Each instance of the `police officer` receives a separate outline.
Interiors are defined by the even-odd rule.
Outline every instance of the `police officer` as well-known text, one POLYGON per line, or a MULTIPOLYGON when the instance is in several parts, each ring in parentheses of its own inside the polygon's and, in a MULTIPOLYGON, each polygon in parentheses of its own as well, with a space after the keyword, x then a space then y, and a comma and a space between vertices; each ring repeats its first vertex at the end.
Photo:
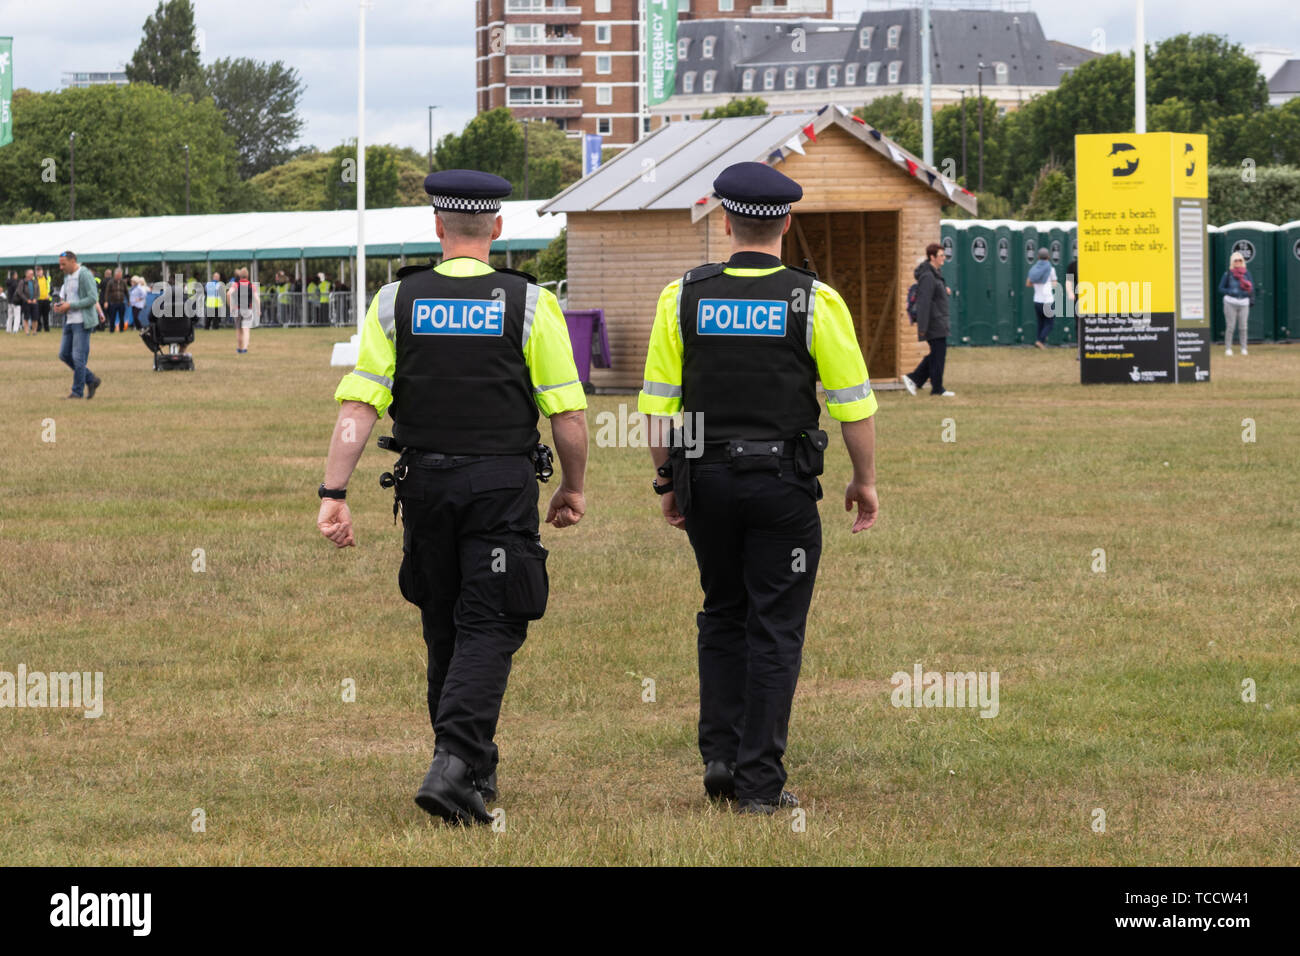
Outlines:
POLYGON ((338 548, 354 544, 345 488, 375 422, 386 410, 393 416, 393 438, 402 451, 393 473, 405 531, 399 585, 404 598, 420 607, 428 654, 427 701, 436 741, 432 764, 415 798, 420 807, 453 823, 490 822, 485 802, 495 800, 498 752, 493 740, 513 655, 525 639, 527 623, 543 616, 547 597, 546 553, 538 534, 539 434, 536 427, 539 410, 550 418, 563 478, 548 507, 547 522, 560 529, 578 523, 585 510, 583 487, 587 451, 586 400, 577 373, 564 317, 554 296, 527 275, 487 265, 491 242, 501 234, 500 204, 512 189, 506 180, 480 171, 448 170, 429 175, 424 187, 431 196, 444 260, 437 267, 407 266, 371 300, 362 330, 356 369, 344 377, 335 396, 342 403, 326 466, 318 527, 338 548))
POLYGON ((663 290, 651 334, 639 410, 651 416, 655 490, 668 523, 686 530, 698 564, 705 602, 697 618, 701 701, 699 735, 706 793, 713 798, 734 798, 739 812, 768 814, 799 803, 784 787, 787 776, 782 762, 810 604, 821 550, 821 528, 817 505, 826 433, 819 430, 818 378, 824 385, 830 417, 839 421, 854 471, 845 493, 845 510, 858 509, 853 532, 870 528, 879 513, 874 470, 874 415, 877 405, 848 308, 840 296, 811 273, 781 264, 782 237, 790 225, 790 205, 802 197, 800 185, 763 163, 741 163, 725 169, 714 182, 732 249, 729 261, 695 268, 663 290), (683 412, 683 429, 667 431, 668 417, 683 412))

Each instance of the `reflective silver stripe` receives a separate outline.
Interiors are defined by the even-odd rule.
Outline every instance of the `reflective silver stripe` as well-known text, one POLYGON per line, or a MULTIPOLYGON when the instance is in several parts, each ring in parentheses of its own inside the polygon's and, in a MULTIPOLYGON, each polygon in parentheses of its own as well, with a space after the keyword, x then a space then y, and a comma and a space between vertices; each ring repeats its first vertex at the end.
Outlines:
POLYGON ((377 294, 377 304, 378 320, 383 331, 389 339, 395 339, 395 299, 400 282, 393 282, 382 286, 377 294))
POLYGON ((530 283, 527 288, 524 316, 522 330, 522 344, 526 346, 529 340, 540 291, 540 287, 530 283))
POLYGON ((840 389, 825 389, 828 400, 840 404, 847 404, 868 398, 871 394, 871 382, 867 381, 859 385, 840 389))
POLYGON ((679 333, 679 338, 684 344, 684 335, 682 327, 681 307, 682 291, 684 284, 684 280, 679 286, 676 298, 676 314, 679 333))
POLYGON ((824 284, 814 279, 811 289, 811 298, 808 309, 806 327, 806 347, 810 354, 813 352, 814 321, 815 307, 817 298, 817 294, 820 288, 824 288, 824 284))
POLYGON ((649 396, 673 398, 682 396, 682 386, 656 382, 645 380, 643 383, 643 393, 649 396))
POLYGON ((393 384, 393 379, 358 369, 354 369, 353 374, 381 385, 391 391, 393 384))
POLYGON ((549 385, 535 386, 534 389, 535 393, 539 394, 543 392, 568 386, 580 384, 579 379, 554 385, 549 385))

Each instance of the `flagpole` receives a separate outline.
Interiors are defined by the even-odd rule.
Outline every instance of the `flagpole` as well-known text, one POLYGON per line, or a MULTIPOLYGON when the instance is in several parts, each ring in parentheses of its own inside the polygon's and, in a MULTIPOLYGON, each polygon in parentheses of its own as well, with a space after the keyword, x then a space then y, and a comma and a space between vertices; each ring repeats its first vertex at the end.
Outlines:
POLYGON ((1144 0, 1137 0, 1136 7, 1135 66, 1135 133, 1146 134, 1146 90, 1144 0))
POLYGON ((640 86, 640 96, 639 111, 635 141, 639 142, 642 138, 645 125, 645 118, 649 111, 648 101, 649 97, 648 80, 647 46, 648 42, 648 19, 647 0, 639 0, 639 16, 638 29, 640 36, 638 51, 638 59, 640 86))
POLYGON ((358 61, 358 123, 357 146, 357 246, 356 256, 357 270, 354 283, 354 308, 358 335, 360 333, 367 304, 366 285, 365 215, 366 207, 365 193, 366 173, 365 130, 365 76, 366 56, 365 41, 366 11, 370 0, 360 0, 359 6, 358 61))
POLYGON ((930 21, 930 0, 922 0, 921 47, 922 71, 923 103, 922 130, 923 140, 923 160, 929 166, 934 166, 933 145, 932 81, 930 21))

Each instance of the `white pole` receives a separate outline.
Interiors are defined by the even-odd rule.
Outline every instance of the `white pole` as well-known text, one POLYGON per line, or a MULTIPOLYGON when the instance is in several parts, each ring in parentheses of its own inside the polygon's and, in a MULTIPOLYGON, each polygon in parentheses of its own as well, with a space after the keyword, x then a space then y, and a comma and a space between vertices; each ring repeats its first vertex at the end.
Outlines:
POLYGON ((1135 68, 1135 132, 1139 134, 1146 133, 1146 85, 1145 52, 1144 0, 1137 0, 1136 5, 1135 68))
POLYGON ((639 0, 639 16, 638 31, 640 35, 640 41, 638 50, 640 89, 640 97, 637 134, 635 140, 639 142, 643 135, 645 119, 649 112, 649 93, 647 52, 648 38, 648 16, 646 0, 639 0))
POLYGON ((922 133, 923 137, 923 160, 929 166, 934 166, 933 145, 932 83, 932 70, 930 46, 930 0, 922 0, 921 48, 923 99, 922 133))
POLYGON ((366 296, 365 201, 366 168, 365 147, 365 35, 367 0, 361 0, 359 7, 359 22, 358 113, 357 154, 357 271, 353 285, 354 291, 354 308, 358 335, 361 330, 368 301, 366 296))

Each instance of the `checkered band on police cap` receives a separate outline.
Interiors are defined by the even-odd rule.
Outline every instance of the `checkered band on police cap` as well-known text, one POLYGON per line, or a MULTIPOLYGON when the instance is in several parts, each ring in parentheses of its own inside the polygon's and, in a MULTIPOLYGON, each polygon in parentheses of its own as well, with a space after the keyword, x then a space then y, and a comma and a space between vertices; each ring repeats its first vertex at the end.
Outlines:
POLYGON ((766 204, 742 202, 721 198, 721 204, 724 209, 733 214, 752 218, 765 219, 781 218, 789 214, 791 209, 790 204, 766 204))
POLYGON ((802 198, 802 189, 797 182, 763 163, 743 162, 726 167, 714 180, 713 187, 724 209, 730 214, 755 219, 774 219, 783 217, 790 213, 791 205, 802 198))
POLYGON ((497 199, 473 198, 441 195, 435 195, 430 198, 434 209, 441 212, 468 213, 472 214, 500 212, 501 207, 501 200, 497 199))
POLYGON ((510 183, 502 177, 476 170, 445 170, 429 174, 425 179, 424 188, 435 210, 441 212, 474 214, 479 213, 498 213, 501 209, 503 200, 511 194, 512 188, 510 183))

